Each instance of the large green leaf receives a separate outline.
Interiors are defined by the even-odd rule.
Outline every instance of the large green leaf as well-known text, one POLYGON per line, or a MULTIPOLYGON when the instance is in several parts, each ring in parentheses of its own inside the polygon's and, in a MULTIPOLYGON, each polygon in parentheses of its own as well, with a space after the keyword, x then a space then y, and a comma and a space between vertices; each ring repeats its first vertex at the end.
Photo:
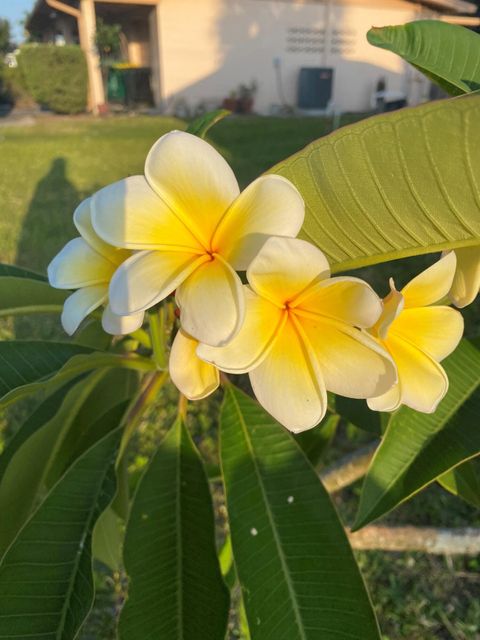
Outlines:
POLYGON ((364 400, 353 399, 335 395, 330 393, 328 402, 330 410, 335 412, 347 421, 359 428, 378 436, 383 432, 385 427, 384 423, 388 418, 388 414, 384 414, 370 410, 364 400))
POLYGON ((29 515, 42 489, 44 489, 46 477, 62 443, 74 421, 80 408, 87 399, 98 380, 98 372, 68 390, 58 411, 54 416, 23 443, 12 457, 3 475, 0 485, 0 512, 2 516, 0 523, 0 556, 1 556, 29 515))
POLYGON ((70 387, 78 381, 74 380, 68 383, 46 398, 27 418, 24 423, 20 426, 11 439, 9 439, 6 447, 0 456, 0 483, 12 458, 25 441, 29 438, 39 429, 53 418, 58 411, 70 387))
POLYGON ((480 472, 478 460, 468 460, 462 464, 441 475, 437 480, 441 486, 454 495, 462 499, 476 508, 480 508, 480 472))
POLYGON ((93 526, 113 497, 115 489, 114 462, 120 435, 119 430, 115 430, 86 452, 54 487, 24 526, 4 556, 0 566, 0 636, 6 640, 37 638, 44 640, 73 640, 92 606, 94 592, 91 563, 91 540, 93 526))
MULTIPOLYGON (((124 370, 100 370, 91 374, 66 392, 63 400, 56 413, 47 421, 41 424, 21 444, 15 438, 13 444, 15 450, 12 455, 8 446, 6 452, 9 461, 0 483, 0 555, 11 541, 45 492, 54 485, 72 463, 97 441, 118 424, 116 414, 109 420, 111 409, 120 405, 123 412, 126 408, 126 400, 130 398, 134 391, 131 384, 132 372, 124 370)), ((42 415, 43 411, 35 411, 35 416, 42 415)))
POLYGON ((49 284, 38 279, 31 279, 23 277, 0 276, 0 317, 4 316, 15 315, 39 313, 61 313, 65 299, 69 293, 64 291, 52 288, 49 284))
POLYGON ((40 281, 47 282, 47 278, 45 275, 14 265, 0 263, 0 277, 10 277, 32 279, 40 281))
POLYGON ((140 357, 134 354, 118 354, 110 352, 94 352, 89 348, 75 343, 28 341, 7 341, 0 343, 0 406, 5 407, 27 395, 43 389, 47 387, 54 388, 92 369, 116 367, 140 371, 147 371, 156 369, 152 359, 140 357))
POLYGON ((111 506, 102 513, 97 521, 93 532, 92 545, 92 551, 93 557, 103 563, 113 571, 120 571, 122 564, 122 547, 124 536, 124 524, 111 506))
POLYGON ((89 348, 71 343, 57 342, 25 341, 2 341, 0 345, 0 396, 2 405, 7 404, 6 400, 12 391, 41 381, 57 372, 74 356, 91 352, 89 348))
POLYGON ((228 386, 221 415, 221 457, 235 564, 242 589, 252 640, 316 640, 320 638, 340 640, 367 640, 379 638, 374 613, 341 523, 330 500, 317 475, 291 436, 254 401, 239 390, 228 386))
POLYGON ((328 414, 319 426, 313 429, 308 430, 295 436, 296 441, 314 468, 319 463, 331 445, 337 431, 340 420, 340 416, 335 414, 328 414))
POLYGON ((186 130, 189 134, 195 135, 201 138, 205 138, 206 135, 210 128, 230 114, 232 113, 228 110, 224 109, 219 109, 207 113, 197 118, 191 122, 186 130))
POLYGON ((391 417, 383 439, 375 454, 365 479, 354 529, 359 528, 386 513, 433 481, 442 474, 480 453, 480 430, 478 426, 478 417, 480 413, 480 351, 464 340, 454 353, 443 363, 450 381, 449 391, 433 414, 423 414, 403 407, 391 417))
POLYGON ((480 243, 480 146, 476 143, 480 135, 480 96, 472 95, 445 101, 441 101, 374 117, 343 128, 312 143, 301 151, 273 167, 269 172, 281 174, 293 182, 302 194, 306 204, 306 216, 301 236, 317 245, 326 253, 334 271, 352 269, 394 259, 480 243))
POLYGON ((480 36, 470 29, 436 20, 421 20, 398 26, 374 27, 366 35, 370 44, 396 53, 417 68, 452 95, 460 95, 480 88, 480 36))
POLYGON ((163 441, 138 486, 127 528, 124 553, 125 566, 130 579, 129 595, 120 619, 120 637, 124 640, 144 640, 148 638, 164 638, 170 640, 223 640, 226 632, 229 603, 228 593, 222 579, 215 548, 213 509, 206 476, 198 453, 180 417, 163 441))
POLYGON ((57 454, 52 463, 47 479, 48 486, 52 485, 81 454, 112 429, 112 424, 103 418, 113 408, 132 400, 138 388, 138 377, 136 372, 125 369, 102 369, 91 374, 97 381, 92 388, 86 400, 79 408, 78 413, 61 442, 57 446, 57 454))

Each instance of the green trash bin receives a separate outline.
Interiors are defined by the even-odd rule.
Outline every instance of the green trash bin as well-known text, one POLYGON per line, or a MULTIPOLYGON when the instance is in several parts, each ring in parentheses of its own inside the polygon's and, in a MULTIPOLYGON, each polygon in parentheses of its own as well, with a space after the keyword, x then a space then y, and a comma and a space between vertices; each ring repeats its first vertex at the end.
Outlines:
POLYGON ((107 98, 109 102, 115 102, 125 104, 126 102, 126 90, 124 69, 112 67, 110 67, 108 71, 107 86, 107 98))

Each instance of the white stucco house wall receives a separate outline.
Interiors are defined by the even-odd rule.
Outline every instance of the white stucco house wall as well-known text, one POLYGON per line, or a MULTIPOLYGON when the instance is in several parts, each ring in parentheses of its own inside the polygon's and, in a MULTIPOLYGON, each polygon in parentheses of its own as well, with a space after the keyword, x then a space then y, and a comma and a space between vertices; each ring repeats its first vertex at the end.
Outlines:
POLYGON ((369 45, 365 34, 372 25, 381 26, 428 18, 451 19, 476 12, 476 6, 464 0, 138 0, 38 0, 27 26, 43 31, 46 41, 61 32, 66 42, 79 41, 87 56, 90 81, 90 107, 95 111, 105 100, 97 56, 94 46, 95 20, 99 15, 106 21, 121 23, 128 45, 129 62, 151 68, 151 83, 156 106, 168 113, 181 109, 214 108, 241 85, 254 82, 257 87, 254 110, 262 114, 274 113, 284 104, 297 106, 299 74, 301 68, 331 68, 333 72, 331 104, 338 112, 371 110, 372 96, 379 80, 383 77, 390 92, 405 96, 411 105, 429 98, 429 82, 395 55, 369 45))

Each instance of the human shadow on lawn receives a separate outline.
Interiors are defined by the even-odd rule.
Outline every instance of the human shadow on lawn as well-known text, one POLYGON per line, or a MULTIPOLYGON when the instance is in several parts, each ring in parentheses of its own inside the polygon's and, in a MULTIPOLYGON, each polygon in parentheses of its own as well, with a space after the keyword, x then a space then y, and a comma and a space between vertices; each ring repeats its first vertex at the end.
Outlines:
MULTIPOLYGON (((73 224, 72 215, 83 196, 67 178, 67 162, 63 157, 53 159, 47 173, 39 180, 25 215, 18 244, 15 264, 45 274, 48 264, 68 240, 78 235, 73 224)), ((15 318, 14 331, 17 338, 31 339, 59 337, 61 333, 58 317, 50 319, 44 316, 35 316, 34 322, 29 316, 15 318)))
POLYGON ((67 164, 65 158, 59 157, 53 160, 46 175, 40 179, 36 187, 23 221, 22 231, 17 248, 16 264, 42 273, 46 273, 46 267, 53 257, 69 239, 77 235, 72 220, 72 214, 81 199, 81 195, 67 177, 67 164))

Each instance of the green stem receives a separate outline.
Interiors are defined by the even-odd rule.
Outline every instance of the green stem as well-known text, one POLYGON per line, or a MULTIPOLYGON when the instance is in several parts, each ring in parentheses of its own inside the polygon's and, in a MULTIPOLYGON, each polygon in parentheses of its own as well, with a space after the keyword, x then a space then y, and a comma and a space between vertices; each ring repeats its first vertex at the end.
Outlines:
POLYGON ((148 349, 152 349, 152 345, 150 337, 148 333, 144 329, 140 328, 135 331, 130 333, 130 337, 139 342, 143 346, 148 349))
POLYGON ((125 418, 125 427, 120 446, 119 453, 117 460, 117 467, 121 465, 126 449, 131 437, 143 418, 145 412, 153 403, 156 399, 159 391, 168 379, 168 373, 159 371, 150 374, 145 377, 145 383, 133 403, 125 418))
POLYGON ((178 415, 183 419, 181 420, 185 421, 187 414, 188 403, 188 399, 181 393, 180 392, 178 403, 178 415))
POLYGON ((164 371, 167 367, 166 344, 166 324, 165 320, 166 310, 164 305, 158 308, 154 308, 149 312, 150 328, 151 343, 153 351, 153 356, 158 368, 164 371))

